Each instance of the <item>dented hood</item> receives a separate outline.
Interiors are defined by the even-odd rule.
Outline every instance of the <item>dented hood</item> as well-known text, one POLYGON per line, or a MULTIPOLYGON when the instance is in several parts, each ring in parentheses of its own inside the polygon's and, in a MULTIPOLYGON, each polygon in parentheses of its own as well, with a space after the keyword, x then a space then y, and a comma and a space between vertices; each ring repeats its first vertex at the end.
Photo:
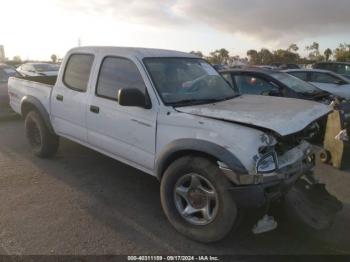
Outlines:
POLYGON ((271 130, 283 136, 299 132, 305 128, 314 121, 327 114, 332 110, 330 107, 322 104, 305 100, 286 98, 264 96, 248 95, 244 95, 233 99, 217 103, 182 107, 177 107, 176 109, 181 112, 199 116, 234 122, 258 127, 271 130))

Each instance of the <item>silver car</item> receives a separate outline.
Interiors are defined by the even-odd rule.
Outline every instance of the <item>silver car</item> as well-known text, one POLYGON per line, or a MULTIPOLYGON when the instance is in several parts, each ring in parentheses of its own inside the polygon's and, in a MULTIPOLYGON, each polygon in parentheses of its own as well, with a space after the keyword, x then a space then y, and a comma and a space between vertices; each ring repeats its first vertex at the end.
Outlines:
POLYGON ((58 65, 49 63, 26 63, 17 68, 17 71, 23 75, 24 76, 56 76, 58 75, 59 67, 58 65))
POLYGON ((285 70, 284 72, 294 76, 312 84, 315 86, 336 96, 342 98, 349 100, 350 98, 350 79, 343 76, 330 71, 318 69, 295 69, 291 70, 285 70))

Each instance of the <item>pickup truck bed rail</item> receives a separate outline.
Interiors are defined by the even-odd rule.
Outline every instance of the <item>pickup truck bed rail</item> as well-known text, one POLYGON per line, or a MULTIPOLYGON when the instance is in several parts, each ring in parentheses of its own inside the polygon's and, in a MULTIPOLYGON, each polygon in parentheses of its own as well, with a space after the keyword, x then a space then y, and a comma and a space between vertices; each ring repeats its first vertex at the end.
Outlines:
POLYGON ((20 77, 15 77, 17 78, 30 81, 36 82, 52 86, 52 88, 55 84, 57 80, 57 76, 18 76, 20 77))

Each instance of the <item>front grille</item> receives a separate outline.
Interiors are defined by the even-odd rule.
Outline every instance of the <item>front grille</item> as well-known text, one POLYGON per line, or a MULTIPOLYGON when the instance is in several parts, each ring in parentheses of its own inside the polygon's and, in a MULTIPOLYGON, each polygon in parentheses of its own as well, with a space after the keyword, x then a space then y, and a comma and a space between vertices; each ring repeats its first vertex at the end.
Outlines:
POLYGON ((300 143, 299 139, 296 138, 300 137, 296 134, 291 134, 293 135, 290 135, 280 138, 275 146, 275 150, 278 156, 284 155, 285 153, 299 145, 300 143))
POLYGON ((307 127, 301 131, 287 136, 281 137, 277 139, 277 143, 275 147, 275 149, 278 155, 283 155, 284 153, 297 146, 304 140, 305 140, 313 144, 322 144, 323 142, 325 129, 327 118, 328 117, 323 117, 316 122, 312 123, 307 127))

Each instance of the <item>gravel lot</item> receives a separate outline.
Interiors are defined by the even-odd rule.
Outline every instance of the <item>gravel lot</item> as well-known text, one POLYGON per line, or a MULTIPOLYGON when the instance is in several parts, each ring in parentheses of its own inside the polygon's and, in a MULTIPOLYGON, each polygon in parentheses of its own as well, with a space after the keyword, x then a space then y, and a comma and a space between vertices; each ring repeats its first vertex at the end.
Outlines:
POLYGON ((158 180, 139 171, 67 140, 61 140, 61 146, 58 154, 53 160, 44 160, 33 157, 24 138, 23 122, 19 120, 0 121, 0 254, 185 254, 350 254, 350 237, 347 230, 350 217, 350 172, 338 171, 329 166, 319 165, 316 170, 322 181, 326 181, 330 191, 336 194, 344 203, 345 207, 338 217, 334 226, 330 231, 318 236, 312 236, 290 230, 288 222, 280 221, 277 230, 261 235, 250 234, 251 222, 244 221, 238 229, 222 242, 210 245, 204 245, 188 240, 177 233, 170 225, 163 214, 160 205, 158 180))

